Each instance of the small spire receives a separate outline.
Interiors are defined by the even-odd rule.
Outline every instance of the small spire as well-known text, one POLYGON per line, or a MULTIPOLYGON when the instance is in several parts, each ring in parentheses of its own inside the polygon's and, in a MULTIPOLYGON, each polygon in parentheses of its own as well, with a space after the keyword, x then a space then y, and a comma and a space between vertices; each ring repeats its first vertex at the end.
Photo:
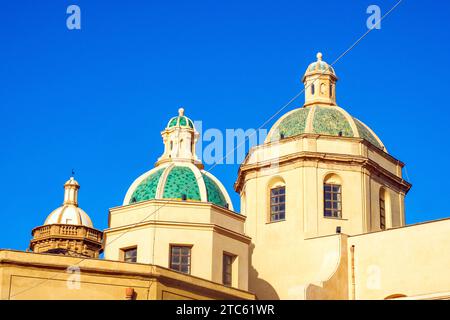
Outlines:
POLYGON ((318 52, 316 56, 318 61, 322 61, 322 58, 323 56, 321 52, 318 52))
POLYGON ((184 107, 183 109, 182 107, 178 109, 179 116, 184 116, 184 107))

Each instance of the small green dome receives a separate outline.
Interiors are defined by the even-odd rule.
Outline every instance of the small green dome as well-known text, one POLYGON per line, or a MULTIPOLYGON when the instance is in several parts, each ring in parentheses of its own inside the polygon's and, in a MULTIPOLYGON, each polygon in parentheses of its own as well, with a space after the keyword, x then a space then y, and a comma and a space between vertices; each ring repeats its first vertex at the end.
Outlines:
POLYGON ((326 62, 322 60, 322 53, 318 52, 320 53, 317 53, 317 61, 314 62, 309 65, 304 75, 303 80, 306 76, 314 74, 326 74, 334 76, 336 79, 336 75, 335 71, 331 65, 330 65, 326 62))
POLYGON ((167 128, 178 127, 188 127, 194 129, 194 125, 192 120, 185 116, 184 115, 184 110, 185 109, 181 108, 179 110, 179 115, 170 119, 167 125, 167 128))
POLYGON ((310 64, 307 69, 307 72, 320 71, 324 71, 328 69, 331 72, 329 73, 335 74, 333 67, 332 67, 325 62, 323 61, 318 61, 310 64))
POLYGON ((223 207, 233 210, 231 200, 225 189, 217 179, 209 173, 191 164, 179 164, 172 164, 162 167, 157 167, 137 179, 129 189, 125 198, 124 205, 131 204, 154 199, 166 199, 196 201, 208 202, 223 207))
POLYGON ((277 141, 281 139, 295 136, 306 133, 311 133, 324 135, 348 137, 359 137, 366 140, 375 146, 385 151, 387 151, 381 141, 372 130, 359 120, 349 115, 346 111, 341 108, 336 106, 316 105, 312 105, 293 110, 280 118, 274 125, 270 131, 266 142, 271 141, 277 141))

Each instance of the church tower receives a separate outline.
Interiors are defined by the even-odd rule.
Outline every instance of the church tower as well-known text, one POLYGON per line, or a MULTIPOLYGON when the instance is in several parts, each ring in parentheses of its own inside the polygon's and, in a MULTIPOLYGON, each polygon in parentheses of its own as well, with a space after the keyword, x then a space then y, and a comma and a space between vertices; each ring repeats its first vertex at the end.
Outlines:
POLYGON ((36 253, 47 253, 94 258, 98 258, 99 254, 102 250, 103 233, 94 228, 91 220, 84 210, 78 206, 78 193, 80 186, 78 182, 72 177, 64 184, 64 201, 62 206, 56 209, 48 216, 43 225, 32 230, 32 234, 33 238, 30 243, 30 249, 36 253))
MULTIPOLYGON (((403 163, 388 153, 382 141, 369 127, 336 104, 336 85, 337 77, 333 68, 322 60, 322 54, 318 53, 317 60, 309 65, 302 79, 305 86, 305 102, 303 106, 289 111, 274 123, 264 143, 252 149, 240 167, 235 187, 241 198, 241 212, 247 216, 246 231, 252 239, 251 268, 248 287, 261 299, 308 299, 313 286, 317 298, 321 293, 320 285, 332 277, 339 265, 345 264, 341 248, 345 247, 343 235, 355 235, 404 226, 404 198, 411 185, 402 178, 403 163), (315 242, 318 237, 325 240, 315 242)), ((345 298, 345 287, 342 291, 345 298)))

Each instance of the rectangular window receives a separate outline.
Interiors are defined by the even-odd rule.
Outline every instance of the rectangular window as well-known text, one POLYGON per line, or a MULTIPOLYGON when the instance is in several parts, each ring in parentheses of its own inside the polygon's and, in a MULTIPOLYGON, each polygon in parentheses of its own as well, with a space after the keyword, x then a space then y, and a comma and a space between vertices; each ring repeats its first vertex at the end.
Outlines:
POLYGON ((380 211, 380 226, 381 230, 385 230, 386 228, 386 223, 385 206, 385 202, 383 198, 381 198, 379 199, 380 211))
POLYGON ((341 186, 333 184, 324 184, 324 217, 342 218, 342 203, 341 186))
POLYGON ((170 247, 170 268, 177 271, 188 274, 190 274, 191 270, 191 246, 185 246, 173 245, 171 246, 170 247))
POLYGON ((285 219, 285 207, 286 203, 285 196, 285 187, 283 186, 284 187, 279 187, 271 189, 270 192, 270 220, 271 222, 283 220, 285 219))
POLYGON ((227 254, 223 254, 223 284, 227 286, 231 286, 232 284, 232 272, 233 262, 235 257, 231 255, 227 254))
POLYGON ((132 247, 134 248, 122 249, 123 259, 124 262, 130 262, 134 263, 137 262, 137 247, 132 247))

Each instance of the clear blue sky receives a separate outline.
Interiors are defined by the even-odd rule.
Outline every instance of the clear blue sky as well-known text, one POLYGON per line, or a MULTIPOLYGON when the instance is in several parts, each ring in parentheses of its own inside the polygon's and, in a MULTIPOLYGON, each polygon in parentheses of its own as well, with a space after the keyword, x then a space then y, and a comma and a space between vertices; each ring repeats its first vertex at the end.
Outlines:
MULTIPOLYGON (((129 186, 137 176, 151 168, 162 151, 160 132, 179 106, 184 106, 188 115, 195 120, 203 120, 203 128, 257 128, 278 109, 303 88, 300 79, 308 64, 314 60, 317 51, 323 51, 325 61, 333 61, 366 31, 367 6, 376 3, 385 13, 396 1, 333 0, 313 1, 143 1, 25 1, 2 1, 0 8, 0 169, 1 173, 0 194, 1 211, 0 248, 26 249, 32 228, 42 224, 48 214, 62 203, 63 185, 74 167, 81 185, 80 202, 100 230, 107 227, 108 208, 120 205, 129 186), (66 27, 66 8, 71 4, 79 5, 82 12, 82 31, 69 31, 66 27)), ((406 199, 407 222, 411 223, 450 216, 446 171, 450 154, 448 144, 450 134, 449 117, 449 6, 447 2, 405 1, 382 24, 382 29, 373 32, 335 66, 340 80, 337 87, 338 104, 370 126, 381 138, 392 155, 406 163, 407 176, 413 187, 406 199)), ((238 208, 238 197, 232 189, 238 165, 219 165, 212 171, 226 186, 238 208)), ((285 111, 303 105, 302 96, 285 111)))

